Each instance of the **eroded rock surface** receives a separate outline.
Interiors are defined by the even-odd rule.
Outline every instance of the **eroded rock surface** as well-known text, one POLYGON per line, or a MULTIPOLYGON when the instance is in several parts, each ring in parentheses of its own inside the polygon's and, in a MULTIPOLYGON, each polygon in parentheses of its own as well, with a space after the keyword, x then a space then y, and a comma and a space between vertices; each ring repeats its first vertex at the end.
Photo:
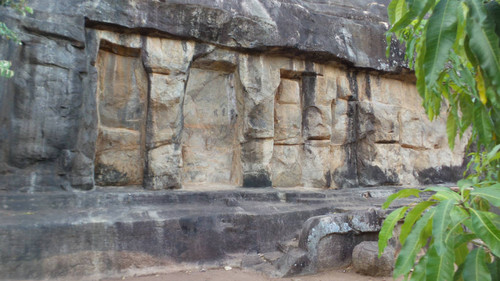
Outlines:
POLYGON ((97 185, 135 186, 150 189, 180 188, 185 185, 210 184, 255 187, 284 187, 301 186, 331 188, 389 185, 415 185, 454 180, 463 162, 465 141, 458 142, 454 152, 446 147, 445 120, 427 121, 411 75, 402 73, 401 53, 396 44, 388 60, 385 56, 386 6, 389 1, 244 0, 132 1, 95 0, 91 1, 30 1, 35 15, 22 18, 6 8, 0 11, 1 18, 19 34, 24 46, 17 47, 5 40, 0 41, 0 57, 14 61, 15 78, 0 80, 0 188, 4 190, 36 191, 73 188, 90 189, 97 185))

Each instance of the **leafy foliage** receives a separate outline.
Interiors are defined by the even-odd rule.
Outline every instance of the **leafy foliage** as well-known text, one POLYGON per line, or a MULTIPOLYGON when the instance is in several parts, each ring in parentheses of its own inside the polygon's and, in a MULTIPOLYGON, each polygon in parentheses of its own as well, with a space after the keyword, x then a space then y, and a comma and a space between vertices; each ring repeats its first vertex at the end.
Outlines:
MULTIPOLYGON (((396 224, 395 219, 403 217, 406 210, 410 210, 406 216, 401 232, 408 235, 398 237, 403 248, 397 258, 394 273, 395 278, 402 275, 408 276, 414 268, 411 280, 461 280, 461 275, 454 279, 454 275, 463 273, 464 280, 489 280, 487 279, 472 279, 466 278, 466 274, 472 274, 470 270, 480 270, 480 276, 489 275, 491 280, 490 266, 498 272, 498 258, 500 254, 500 216, 486 210, 491 206, 500 207, 498 194, 500 185, 471 189, 470 180, 462 180, 457 184, 461 191, 457 193, 450 192, 445 189, 438 191, 427 200, 403 207, 389 214, 388 219, 384 223, 379 236, 379 254, 383 252, 388 240, 392 235, 392 230, 396 224), (428 249, 426 254, 415 267, 416 256, 426 245, 428 249), (483 252, 473 251, 469 252, 468 242, 483 252), (454 264, 458 268, 463 267, 463 272, 455 271, 454 264), (469 260, 474 260, 476 265, 469 264, 469 260)), ((421 190, 410 189, 417 193, 433 191, 432 189, 421 190)))
POLYGON ((14 74, 14 73, 11 69, 10 71, 11 63, 12 62, 4 60, 0 60, 0 77, 5 77, 9 78, 13 76, 14 74))
MULTIPOLYGON (((28 6, 26 4, 26 0, 0 0, 0 7, 8 7, 13 8, 17 12, 24 16, 28 13, 32 14, 33 10, 28 6)), ((0 38, 4 38, 8 40, 11 40, 20 45, 21 43, 16 34, 16 33, 9 29, 5 23, 0 21, 0 38)), ((10 71, 11 63, 12 62, 4 60, 0 60, 0 77, 5 77, 10 78, 15 74, 11 69, 10 71)))
POLYGON ((479 146, 483 146, 487 149, 499 144, 500 125, 500 4, 496 1, 488 1, 487 5, 480 0, 423 0, 419 1, 393 0, 388 9, 392 27, 389 34, 393 33, 406 44, 406 56, 410 66, 415 68, 418 90, 424 101, 424 106, 431 121, 440 114, 445 99, 448 106, 448 117, 447 128, 449 144, 453 147, 456 135, 461 135, 471 126, 474 138, 479 146))
POLYGON ((387 208, 396 199, 411 196, 420 197, 421 192, 434 192, 429 198, 395 210, 387 218, 379 235, 379 254, 383 252, 398 220, 404 218, 399 238, 402 248, 397 258, 393 277, 405 276, 415 280, 498 280, 500 272, 500 217, 489 209, 500 207, 500 11, 500 0, 393 0, 388 7, 388 11, 391 28, 388 33, 388 38, 394 35, 407 46, 405 57, 417 76, 417 87, 427 114, 431 120, 445 111, 447 115, 447 132, 449 144, 453 150, 456 137, 462 137, 467 130, 472 132, 471 143, 475 143, 477 151, 469 153, 468 175, 457 183, 458 188, 433 187, 425 190, 411 189, 402 190, 389 197, 382 208, 387 208), (423 250, 425 255, 418 258, 418 253, 423 250))

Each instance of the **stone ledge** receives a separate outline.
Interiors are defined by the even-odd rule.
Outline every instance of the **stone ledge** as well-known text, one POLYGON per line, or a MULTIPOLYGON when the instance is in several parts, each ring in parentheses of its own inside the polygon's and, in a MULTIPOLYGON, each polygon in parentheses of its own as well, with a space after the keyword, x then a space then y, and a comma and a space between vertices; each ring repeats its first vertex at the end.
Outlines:
MULTIPOLYGON (((0 213, 0 273, 0 278, 47 278, 101 274, 107 275, 125 271, 130 267, 148 267, 187 262, 204 263, 224 260, 233 254, 254 252, 263 253, 276 251, 279 243, 296 238, 304 222, 311 217, 344 212, 355 209, 380 206, 384 199, 379 197, 366 198, 362 195, 375 189, 360 189, 350 190, 330 190, 310 191, 303 189, 228 189, 213 191, 167 191, 143 192, 123 190, 64 193, 60 192, 32 194, 9 193, 0 195, 2 206, 0 213), (306 199, 323 199, 312 204, 306 199), (143 257, 136 261, 131 257, 143 257)), ((376 191, 389 194, 395 190, 381 188, 376 191)))

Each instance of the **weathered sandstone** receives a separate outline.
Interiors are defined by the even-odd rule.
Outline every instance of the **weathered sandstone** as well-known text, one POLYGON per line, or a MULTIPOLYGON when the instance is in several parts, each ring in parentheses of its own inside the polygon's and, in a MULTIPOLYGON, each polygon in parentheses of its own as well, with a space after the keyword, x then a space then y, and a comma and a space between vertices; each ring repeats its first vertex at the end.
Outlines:
POLYGON ((18 47, 4 40, 0 41, 0 57, 14 61, 15 78, 0 80, 0 190, 38 191, 60 189, 90 189, 96 186, 135 186, 148 189, 180 188, 187 185, 210 184, 253 187, 284 187, 301 186, 325 188, 389 185, 414 185, 455 180, 463 161, 465 141, 458 142, 455 152, 447 148, 444 119, 430 123, 422 110, 412 75, 404 73, 400 49, 395 45, 389 58, 385 58, 386 0, 373 1, 261 0, 229 1, 196 0, 182 1, 45 0, 30 2, 36 13, 24 18, 4 8, 0 12, 1 18, 19 33, 24 46, 18 47))

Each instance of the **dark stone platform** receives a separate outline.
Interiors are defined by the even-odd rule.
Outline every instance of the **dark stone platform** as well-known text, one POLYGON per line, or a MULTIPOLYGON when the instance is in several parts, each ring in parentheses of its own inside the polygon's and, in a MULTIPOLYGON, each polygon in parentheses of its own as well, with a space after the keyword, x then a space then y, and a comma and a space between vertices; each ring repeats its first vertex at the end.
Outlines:
POLYGON ((21 193, 2 193, 0 197, 0 279, 49 278, 68 276, 110 275, 133 268, 162 267, 188 262, 200 264, 223 260, 234 254, 253 254, 274 252, 281 243, 298 238, 305 221, 315 216, 353 211, 365 211, 371 208, 378 209, 389 194, 395 192, 395 188, 382 187, 368 189, 364 188, 340 190, 296 189, 222 189, 210 191, 197 190, 143 191, 128 189, 99 189, 88 192, 56 192, 31 194, 21 193))

